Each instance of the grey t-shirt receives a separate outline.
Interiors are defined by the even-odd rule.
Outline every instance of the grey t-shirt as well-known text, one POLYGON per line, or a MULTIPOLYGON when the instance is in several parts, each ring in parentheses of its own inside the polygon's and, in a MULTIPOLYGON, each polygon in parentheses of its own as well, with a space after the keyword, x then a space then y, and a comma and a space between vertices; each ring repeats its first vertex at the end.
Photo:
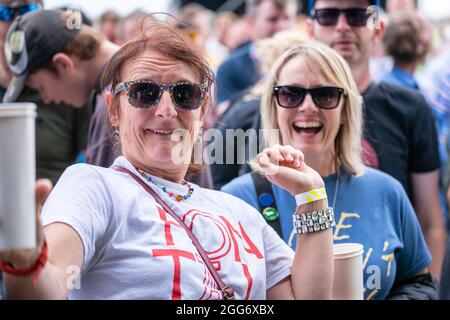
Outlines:
POLYGON ((99 94, 96 90, 94 100, 95 110, 90 122, 86 155, 86 162, 89 164, 105 167, 109 167, 120 154, 120 149, 114 142, 112 135, 113 131, 108 118, 107 107, 104 97, 106 90, 100 93, 99 94))

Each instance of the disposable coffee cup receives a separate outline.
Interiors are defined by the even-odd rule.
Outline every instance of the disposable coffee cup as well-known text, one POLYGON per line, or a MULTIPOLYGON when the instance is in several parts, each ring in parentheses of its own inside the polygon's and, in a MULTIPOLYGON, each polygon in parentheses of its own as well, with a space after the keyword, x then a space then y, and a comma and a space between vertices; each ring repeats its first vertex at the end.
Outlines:
POLYGON ((338 300, 364 300, 363 274, 363 252, 364 248, 362 244, 355 243, 334 244, 334 276, 333 295, 333 299, 338 300))
POLYGON ((0 250, 11 249, 21 249, 32 248, 36 246, 35 188, 35 129, 36 105, 31 103, 13 103, 11 104, 0 104, 0 250))

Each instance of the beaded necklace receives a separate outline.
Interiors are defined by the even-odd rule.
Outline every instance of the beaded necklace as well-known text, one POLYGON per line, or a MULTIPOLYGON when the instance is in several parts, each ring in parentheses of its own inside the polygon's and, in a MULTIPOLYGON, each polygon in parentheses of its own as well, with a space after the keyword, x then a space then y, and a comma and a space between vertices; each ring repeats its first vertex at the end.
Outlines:
POLYGON ((160 189, 170 197, 178 202, 180 202, 189 198, 190 198, 194 190, 194 189, 191 184, 187 182, 183 179, 181 184, 187 187, 188 189, 188 193, 184 195, 180 194, 176 194, 170 191, 168 191, 166 187, 159 184, 155 181, 147 174, 143 171, 137 168, 136 169, 140 174, 143 177, 151 183, 155 185, 160 188, 160 189))

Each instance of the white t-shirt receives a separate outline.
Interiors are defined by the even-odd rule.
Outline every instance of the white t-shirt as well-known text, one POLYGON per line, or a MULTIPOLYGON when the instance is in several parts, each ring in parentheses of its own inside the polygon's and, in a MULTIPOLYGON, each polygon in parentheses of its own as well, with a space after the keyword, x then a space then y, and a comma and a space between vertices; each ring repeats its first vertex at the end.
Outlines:
MULTIPOLYGON (((77 163, 65 171, 49 197, 43 209, 42 218, 44 226, 57 222, 62 222, 72 227, 81 238, 84 248, 84 260, 81 272, 80 288, 71 290, 69 299, 222 299, 222 295, 204 263, 186 232, 142 187, 127 174, 112 169, 77 163)), ((161 189, 140 177, 167 202, 191 229, 198 239, 224 282, 235 290, 236 299, 265 299, 267 290, 290 275, 294 253, 264 220, 260 213, 240 199, 222 192, 201 188, 195 184, 193 194, 189 199, 177 202, 168 197, 161 189)), ((154 177, 154 181, 177 194, 187 194, 187 187, 154 177)), ((119 157, 114 164, 122 166, 139 175, 130 163, 123 157, 119 157)))

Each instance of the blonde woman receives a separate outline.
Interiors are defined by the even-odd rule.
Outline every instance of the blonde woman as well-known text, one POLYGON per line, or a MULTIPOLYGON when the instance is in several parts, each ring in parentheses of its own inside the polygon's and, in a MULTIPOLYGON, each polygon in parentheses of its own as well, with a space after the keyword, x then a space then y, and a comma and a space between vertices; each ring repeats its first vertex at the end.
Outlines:
MULTIPOLYGON (((364 279, 366 299, 405 298, 433 298, 436 294, 436 289, 427 270, 431 257, 423 238, 415 213, 401 184, 386 174, 363 166, 361 153, 362 115, 361 99, 347 63, 332 49, 316 43, 306 43, 287 51, 277 60, 267 77, 261 103, 262 129, 278 129, 280 144, 290 145, 304 154, 306 163, 323 177, 329 204, 335 211, 337 224, 334 231, 334 243, 352 242, 364 244, 364 279), (397 285, 405 281, 425 287, 431 294, 404 295, 397 285)), ((262 215, 273 225, 279 224, 279 233, 293 249, 296 245, 296 234, 292 226, 292 215, 295 210, 297 200, 292 194, 276 185, 276 181, 270 175, 266 178, 273 183, 264 193, 258 192, 262 188, 251 173, 235 179, 221 189, 238 197, 261 211, 262 215)), ((277 146, 268 146, 265 152, 276 155, 281 164, 288 160, 278 153, 277 146)))
MULTIPOLYGON (((241 129, 245 132, 250 129, 258 130, 260 127, 260 116, 259 112, 261 99, 264 89, 264 78, 252 87, 231 101, 220 111, 220 104, 215 112, 218 119, 215 128, 221 131, 226 147, 223 151, 222 157, 222 161, 218 161, 210 165, 213 180, 215 188, 219 189, 224 185, 240 175, 249 172, 250 168, 247 163, 253 155, 246 150, 257 150, 257 141, 253 139, 249 139, 248 144, 239 146, 229 139, 226 133, 228 129, 235 130, 241 129), (234 150, 234 162, 230 164, 227 157, 234 150), (238 159, 237 154, 244 154, 246 159, 238 159)), ((281 54, 290 48, 301 44, 306 41, 306 37, 297 30, 280 31, 272 37, 260 40, 255 43, 255 48, 254 52, 259 62, 259 73, 267 75, 274 63, 281 54)), ((211 144, 220 143, 214 140, 211 144)))

